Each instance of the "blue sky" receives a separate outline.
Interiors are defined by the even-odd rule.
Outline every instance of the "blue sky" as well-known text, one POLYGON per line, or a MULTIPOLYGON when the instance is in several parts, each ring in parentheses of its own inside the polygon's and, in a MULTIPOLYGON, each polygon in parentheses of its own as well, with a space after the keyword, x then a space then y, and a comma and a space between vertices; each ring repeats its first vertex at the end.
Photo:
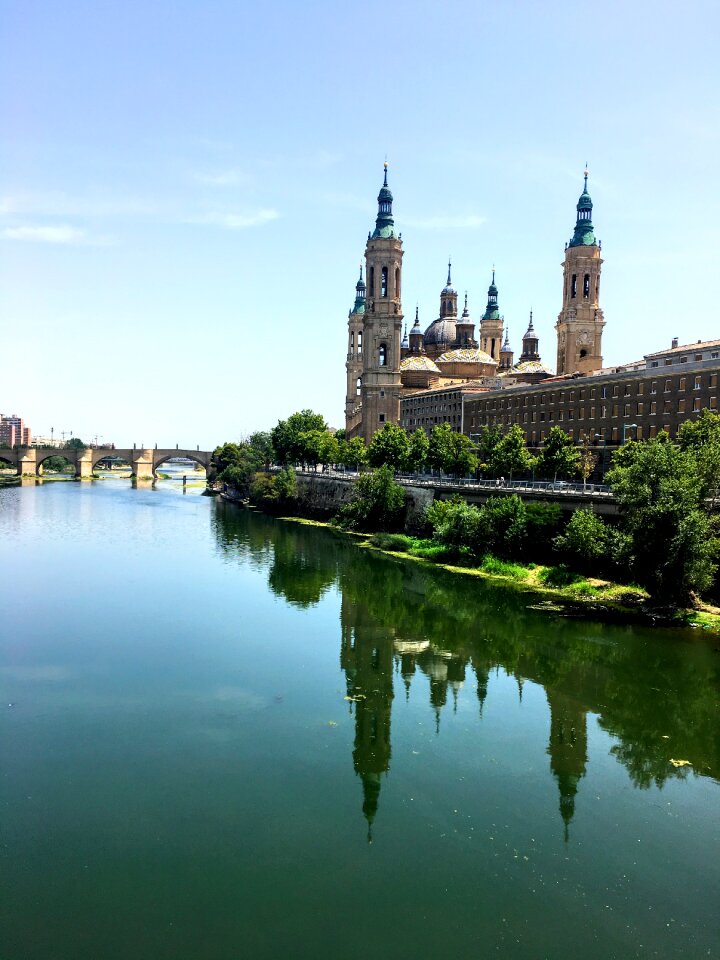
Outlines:
POLYGON ((207 446, 271 426, 296 408, 313 407, 341 427, 345 384, 346 321, 387 154, 396 222, 404 238, 403 312, 410 318, 418 301, 423 326, 436 317, 450 253, 456 289, 468 292, 472 317, 482 314, 492 265, 496 263, 500 305, 517 351, 532 306, 543 358, 555 365, 554 325, 561 303, 561 263, 588 161, 596 231, 603 244, 604 357, 607 364, 633 359, 671 342, 718 337, 717 280, 720 7, 717 3, 415 2, 326 3, 135 0, 0 0, 0 116, 3 134, 0 199, 0 321, 3 347, 0 411, 21 414, 37 434, 71 429, 86 439, 207 446))

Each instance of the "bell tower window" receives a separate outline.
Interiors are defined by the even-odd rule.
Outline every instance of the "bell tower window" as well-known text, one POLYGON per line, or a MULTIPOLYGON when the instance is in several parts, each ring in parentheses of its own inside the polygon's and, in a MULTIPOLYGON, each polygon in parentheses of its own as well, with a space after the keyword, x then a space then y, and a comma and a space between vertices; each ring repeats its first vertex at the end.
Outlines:
POLYGON ((388 268, 384 265, 381 272, 381 289, 380 294, 381 298, 386 298, 388 295, 388 268))
POLYGON ((350 352, 353 353, 354 351, 354 334, 355 333, 351 332, 350 337, 350 352))
POLYGON ((372 265, 369 272, 369 290, 372 297, 376 297, 375 284, 375 269, 372 265))
POLYGON ((378 365, 382 367, 387 365, 387 346, 383 342, 379 348, 378 365))
POLYGON ((584 276, 583 285, 583 295, 584 299, 588 299, 590 291, 590 275, 586 273, 584 276))
POLYGON ((577 275, 573 274, 571 278, 571 298, 576 298, 577 290, 577 275))
POLYGON ((362 332, 358 332, 358 351, 357 349, 358 356, 362 356, 362 340, 363 336, 362 332))
POLYGON ((396 267, 395 272, 395 298, 399 300, 400 298, 400 269, 396 267))
POLYGON ((360 396, 361 394, 362 380, 359 376, 356 381, 356 396, 360 396))

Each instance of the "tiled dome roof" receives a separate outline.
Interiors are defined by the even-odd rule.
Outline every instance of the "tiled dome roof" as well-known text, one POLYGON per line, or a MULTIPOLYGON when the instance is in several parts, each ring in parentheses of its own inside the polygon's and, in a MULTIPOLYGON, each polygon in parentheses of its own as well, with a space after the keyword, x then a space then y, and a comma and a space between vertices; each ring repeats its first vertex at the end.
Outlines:
POLYGON ((447 362, 472 362, 497 365, 497 362, 487 353, 477 348, 457 348, 442 354, 438 359, 438 363, 447 362))
POLYGON ((419 355, 412 355, 407 357, 401 361, 400 368, 401 372, 406 371, 424 371, 428 372, 439 373, 439 369, 433 361, 423 353, 419 355))
POLYGON ((511 369, 510 373, 530 374, 543 373, 552 374, 552 371, 544 364, 540 361, 534 361, 524 361, 517 364, 511 369))

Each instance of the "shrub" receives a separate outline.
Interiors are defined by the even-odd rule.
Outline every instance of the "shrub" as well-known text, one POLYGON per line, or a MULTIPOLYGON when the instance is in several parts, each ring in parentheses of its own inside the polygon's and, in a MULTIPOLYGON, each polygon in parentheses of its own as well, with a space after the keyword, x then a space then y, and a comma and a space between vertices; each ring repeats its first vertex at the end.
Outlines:
POLYGON ((490 497, 481 510, 481 522, 477 537, 473 546, 477 555, 486 551, 504 559, 517 558, 523 555, 528 531, 526 506, 518 495, 490 497))
POLYGON ((393 551, 402 551, 407 552, 413 542, 411 538, 403 534, 387 533, 376 533, 370 539, 371 544, 384 550, 393 551))
POLYGON ((591 511, 586 509, 581 509, 574 512, 563 533, 555 538, 554 543, 557 550, 568 557, 573 565, 586 572, 591 572, 607 554, 607 527, 603 520, 591 511))
POLYGON ((402 525, 405 508, 405 489, 394 480, 392 467, 385 465, 370 473, 363 474, 355 481, 353 499, 341 509, 338 520, 341 524, 355 529, 389 531, 398 530, 402 525))
POLYGON ((539 573, 538 577, 540 581, 551 587, 566 587, 584 580, 582 576, 570 570, 565 564, 546 568, 539 573))
POLYGON ((249 497, 252 503, 271 513, 287 512, 294 507, 296 498, 296 479, 294 471, 290 469, 284 469, 274 476, 263 473, 258 473, 253 476, 249 488, 249 497))

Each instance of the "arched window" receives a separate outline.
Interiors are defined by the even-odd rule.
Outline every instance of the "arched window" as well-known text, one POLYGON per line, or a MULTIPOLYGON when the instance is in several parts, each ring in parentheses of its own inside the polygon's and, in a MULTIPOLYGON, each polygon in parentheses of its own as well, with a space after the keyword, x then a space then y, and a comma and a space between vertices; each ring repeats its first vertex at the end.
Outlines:
POLYGON ((380 345, 379 349, 378 366, 387 366, 387 347, 384 343, 380 345))
POLYGON ((370 268, 368 289, 371 297, 376 297, 375 284, 375 273, 374 266, 371 266, 370 268))
POLYGON ((362 378, 358 377, 356 381, 356 395, 359 396, 361 395, 362 378))
POLYGON ((357 349, 358 356, 362 356, 362 342, 363 336, 362 331, 358 332, 358 351, 357 349))
POLYGON ((577 275, 573 273, 571 280, 571 298, 575 298, 577 291, 577 275))
POLYGON ((585 299, 589 299, 590 285, 590 275, 586 273, 584 276, 583 287, 583 296, 585 299))
POLYGON ((351 355, 354 351, 354 332, 351 332, 350 337, 350 349, 351 355))
POLYGON ((381 272, 381 289, 380 294, 381 298, 386 298, 388 295, 388 268, 385 266, 383 266, 381 272))
POLYGON ((396 267, 395 274, 395 289, 394 294, 396 299, 400 299, 400 269, 396 267))

